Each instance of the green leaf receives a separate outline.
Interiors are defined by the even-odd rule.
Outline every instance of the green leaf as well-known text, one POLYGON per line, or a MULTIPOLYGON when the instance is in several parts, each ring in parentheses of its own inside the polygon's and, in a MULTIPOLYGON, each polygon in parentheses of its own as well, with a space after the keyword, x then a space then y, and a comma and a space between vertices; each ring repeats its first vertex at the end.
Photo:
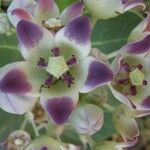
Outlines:
POLYGON ((19 53, 18 46, 18 41, 15 34, 14 34, 10 36, 4 35, 0 35, 0 67, 1 67, 9 63, 11 63, 17 61, 23 60, 23 59, 20 52, 19 53))
POLYGON ((92 47, 96 47, 103 51, 103 52, 107 54, 115 51, 119 49, 124 45, 126 44, 127 40, 128 37, 133 28, 141 21, 141 18, 138 16, 130 12, 123 14, 115 18, 107 20, 101 21, 103 20, 99 20, 96 24, 94 28, 94 30, 92 34, 92 47))
POLYGON ((75 130, 71 129, 66 129, 61 136, 61 140, 65 143, 71 143, 77 145, 82 145, 82 143, 80 139, 79 135, 75 130))
POLYGON ((76 1, 74 0, 56 0, 56 2, 61 11, 63 10, 67 7, 72 3, 76 1))
POLYGON ((0 109, 0 142, 1 142, 6 138, 7 138, 8 135, 12 132, 19 129, 21 125, 22 121, 23 123, 23 119, 24 117, 23 116, 15 115, 14 115, 7 113, 4 111, 0 109))

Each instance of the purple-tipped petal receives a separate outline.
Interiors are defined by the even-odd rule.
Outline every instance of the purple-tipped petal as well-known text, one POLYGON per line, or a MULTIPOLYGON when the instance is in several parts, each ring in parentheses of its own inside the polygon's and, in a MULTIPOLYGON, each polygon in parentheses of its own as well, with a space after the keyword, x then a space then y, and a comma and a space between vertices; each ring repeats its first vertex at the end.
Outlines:
POLYGON ((52 119, 54 122, 55 123, 59 125, 64 124, 69 118, 74 108, 74 102, 72 98, 68 97, 59 97, 57 98, 51 98, 46 100, 42 99, 44 100, 41 100, 41 102, 44 108, 48 114, 52 119))
POLYGON ((13 25, 16 27, 19 21, 23 19, 26 20, 32 21, 33 19, 32 15, 28 12, 26 10, 19 8, 15 8, 17 9, 12 10, 11 16, 12 14, 13 25))
POLYGON ((150 110, 150 96, 147 96, 143 101, 141 105, 142 105, 142 108, 143 106, 146 110, 150 110))
POLYGON ((90 57, 86 58, 83 62, 82 60, 81 64, 83 66, 84 70, 83 72, 86 74, 84 74, 85 78, 85 81, 84 86, 81 88, 80 92, 81 92, 85 93, 90 91, 94 89, 99 86, 106 84, 112 80, 113 76, 113 75, 112 71, 108 65, 109 64, 107 64, 92 57, 90 57))
POLYGON ((20 44, 21 52, 24 58, 28 60, 29 58, 32 61, 36 61, 36 63, 37 63, 40 57, 44 58, 46 57, 44 56, 49 57, 49 52, 54 46, 54 38, 53 36, 48 30, 41 27, 36 24, 26 20, 22 20, 18 23, 17 28, 17 34, 20 44))
POLYGON ((121 51, 122 52, 127 52, 127 53, 139 55, 140 54, 144 54, 150 50, 150 41, 149 43, 150 39, 150 35, 146 35, 145 37, 137 41, 129 43, 122 48, 121 51))
POLYGON ((29 48, 33 47, 42 39, 43 35, 43 33, 40 27, 33 23, 29 21, 25 20, 22 20, 18 23, 17 28, 17 33, 19 40, 24 46, 29 48))
POLYGON ((56 4, 54 0, 38 0, 37 3, 36 8, 35 6, 34 16, 37 22, 42 23, 42 21, 43 21, 47 20, 51 18, 55 18, 59 17, 59 9, 56 4))
POLYGON ((34 7, 36 3, 34 0, 13 0, 9 7, 8 8, 7 12, 9 19, 14 26, 16 27, 16 26, 19 21, 19 20, 24 19, 32 19, 32 13, 34 9, 34 7))
POLYGON ((122 0, 122 2, 124 6, 124 10, 127 11, 133 8, 141 6, 143 9, 143 11, 146 7, 144 1, 145 0, 131 0, 133 1, 129 0, 122 0))
POLYGON ((16 69, 12 69, 14 70, 9 71, 2 79, 0 82, 0 91, 4 92, 5 93, 10 93, 23 94, 27 92, 31 91, 32 87, 28 81, 27 80, 26 74, 22 71, 24 70, 16 69))
POLYGON ((66 47, 67 50, 73 49, 74 51, 74 53, 76 53, 79 59, 83 59, 84 58, 89 54, 91 47, 91 43, 90 39, 91 33, 91 27, 89 18, 85 16, 81 16, 83 17, 78 17, 74 19, 65 27, 59 31, 57 32, 56 37, 56 45, 59 47, 66 47))
POLYGON ((38 98, 36 97, 30 97, 23 95, 15 94, 11 94, 0 92, 0 108, 4 110, 9 113, 18 114, 23 114, 31 110, 34 106, 38 98))
POLYGON ((65 25, 74 18, 77 17, 81 16, 83 13, 84 4, 81 2, 76 2, 74 3, 68 7, 62 12, 60 17, 61 21, 62 24, 65 25))

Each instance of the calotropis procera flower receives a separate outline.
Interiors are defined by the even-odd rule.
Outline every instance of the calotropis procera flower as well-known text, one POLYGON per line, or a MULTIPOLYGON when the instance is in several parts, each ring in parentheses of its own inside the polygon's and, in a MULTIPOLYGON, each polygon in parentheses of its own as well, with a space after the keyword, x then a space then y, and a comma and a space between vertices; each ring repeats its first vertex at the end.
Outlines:
POLYGON ((132 111, 130 108, 123 104, 116 108, 115 113, 113 115, 113 119, 114 125, 116 129, 121 135, 126 143, 129 142, 130 142, 131 145, 129 146, 132 146, 136 144, 138 139, 139 133, 139 131, 137 123, 135 119, 132 115, 129 114, 133 112, 132 111))
POLYGON ((110 0, 83 0, 85 4, 89 10, 90 12, 95 18, 100 19, 107 19, 112 18, 124 13, 125 12, 131 9, 136 7, 140 7, 140 6, 144 9, 145 9, 145 5, 143 0, 112 0, 114 1, 110 0))
POLYGON ((56 124, 62 124, 66 122, 70 116, 78 100, 79 92, 85 93, 90 91, 101 85, 109 83, 113 79, 113 74, 111 70, 108 65, 104 62, 89 55, 91 48, 90 36, 91 32, 91 28, 89 19, 85 16, 74 18, 67 26, 66 26, 57 32, 55 36, 54 36, 46 29, 38 25, 27 20, 22 20, 18 23, 17 28, 17 33, 20 45, 20 49, 25 61, 21 62, 17 62, 4 66, 0 71, 0 92, 1 96, 0 105, 3 109, 9 112, 14 113, 20 114, 28 111, 29 107, 33 106, 35 102, 33 99, 40 96, 42 105, 52 119, 56 124))
POLYGON ((113 63, 114 71, 114 78, 111 83, 110 87, 112 91, 112 92, 116 98, 129 106, 134 110, 134 115, 140 116, 145 115, 150 113, 150 97, 149 93, 150 79, 150 75, 149 77, 150 71, 149 67, 150 65, 149 58, 148 56, 143 57, 143 56, 149 49, 149 41, 145 42, 141 41, 135 41, 137 42, 133 42, 129 43, 122 48, 121 49, 118 56, 114 59, 113 63))
POLYGON ((22 19, 30 20, 39 24, 41 24, 45 23, 51 27, 55 26, 59 27, 65 25, 71 20, 76 17, 78 17, 82 15, 84 6, 82 2, 76 2, 69 6, 60 14, 60 13, 59 9, 54 0, 37 0, 39 1, 31 0, 14 0, 9 7, 7 11, 8 15, 9 18, 12 24, 16 27, 17 23, 22 19))
POLYGON ((49 136, 41 136, 37 138, 31 142, 32 143, 28 145, 25 149, 26 150, 68 150, 62 145, 64 144, 54 139, 49 136))

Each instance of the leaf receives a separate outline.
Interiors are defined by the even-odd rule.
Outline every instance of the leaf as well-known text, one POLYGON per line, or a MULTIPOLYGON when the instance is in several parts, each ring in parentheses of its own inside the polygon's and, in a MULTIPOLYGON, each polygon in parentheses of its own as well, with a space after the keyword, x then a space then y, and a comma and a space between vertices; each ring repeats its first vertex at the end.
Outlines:
POLYGON ((8 135, 12 132, 19 129, 21 125, 22 121, 23 123, 23 119, 24 117, 23 116, 15 115, 14 115, 7 113, 1 109, 0 110, 0 143, 6 138, 7 138, 8 135))
POLYGON ((71 143, 77 145, 82 145, 82 143, 80 139, 79 135, 75 130, 71 129, 66 129, 61 136, 61 140, 66 143, 71 143))
POLYGON ((20 52, 19 53, 18 46, 18 42, 15 34, 14 34, 10 36, 4 35, 0 35, 0 67, 1 67, 9 63, 11 63, 17 61, 23 60, 23 59, 20 52))
POLYGON ((126 44, 127 40, 128 37, 133 28, 141 21, 140 17, 130 12, 123 14, 115 18, 107 20, 99 20, 95 26, 92 35, 92 47, 94 47, 98 48, 103 51, 103 52, 107 54, 117 50, 121 48, 122 46, 126 44))
POLYGON ((76 1, 74 0, 56 0, 56 2, 61 11, 63 10, 67 7, 72 3, 76 1))

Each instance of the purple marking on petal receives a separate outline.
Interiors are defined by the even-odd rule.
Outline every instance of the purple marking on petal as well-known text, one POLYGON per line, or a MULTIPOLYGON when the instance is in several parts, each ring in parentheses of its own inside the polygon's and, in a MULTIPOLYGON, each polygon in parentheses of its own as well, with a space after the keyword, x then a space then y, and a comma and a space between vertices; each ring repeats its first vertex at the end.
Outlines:
POLYGON ((42 38, 43 37, 43 33, 40 27, 37 25, 29 21, 25 20, 21 20, 17 25, 17 34, 19 41, 27 47, 34 47, 42 38))
POLYGON ((150 96, 149 96, 145 98, 142 103, 142 106, 146 108, 150 108, 150 96))
POLYGON ((102 63, 97 61, 93 61, 90 66, 88 72, 89 70, 89 72, 86 83, 84 84, 91 87, 95 87, 106 82, 111 81, 113 77, 113 73, 112 72, 106 65, 102 63))
POLYGON ((12 12, 12 15, 16 15, 18 17, 22 19, 31 20, 32 20, 32 17, 31 16, 27 11, 23 9, 17 8, 18 9, 14 9, 12 12))
POLYGON ((123 51, 127 51, 128 53, 135 54, 141 54, 146 52, 150 50, 150 35, 147 35, 146 37, 139 41, 130 43, 123 47, 122 49, 123 51))
POLYGON ((68 25, 67 27, 66 25, 65 34, 70 40, 74 40, 78 43, 82 44, 86 44, 90 39, 91 32, 91 28, 89 18, 85 16, 81 16, 83 17, 78 17, 72 20, 68 25))
POLYGON ((38 0, 39 8, 43 11, 49 11, 53 9, 54 4, 54 0, 38 0))
POLYGON ((127 4, 130 3, 128 4, 137 3, 144 3, 144 1, 142 0, 122 0, 122 4, 127 4))
POLYGON ((23 72, 23 71, 15 69, 16 70, 12 70, 5 75, 0 82, 0 89, 2 92, 9 93, 15 93, 22 94, 27 92, 31 90, 32 87, 31 86, 27 81, 26 79, 26 75, 23 72))
POLYGON ((41 150, 49 150, 48 147, 45 146, 40 149, 41 150))
POLYGON ((77 4, 75 1, 75 3, 71 5, 68 9, 67 15, 68 14, 70 16, 76 16, 80 14, 82 14, 84 6, 85 5, 81 2, 77 2, 77 4))
POLYGON ((52 118, 55 123, 60 125, 65 123, 69 118, 73 110, 74 106, 74 104, 71 98, 67 97, 63 97, 59 98, 54 98, 47 100, 46 105, 46 109, 48 113, 52 118))

